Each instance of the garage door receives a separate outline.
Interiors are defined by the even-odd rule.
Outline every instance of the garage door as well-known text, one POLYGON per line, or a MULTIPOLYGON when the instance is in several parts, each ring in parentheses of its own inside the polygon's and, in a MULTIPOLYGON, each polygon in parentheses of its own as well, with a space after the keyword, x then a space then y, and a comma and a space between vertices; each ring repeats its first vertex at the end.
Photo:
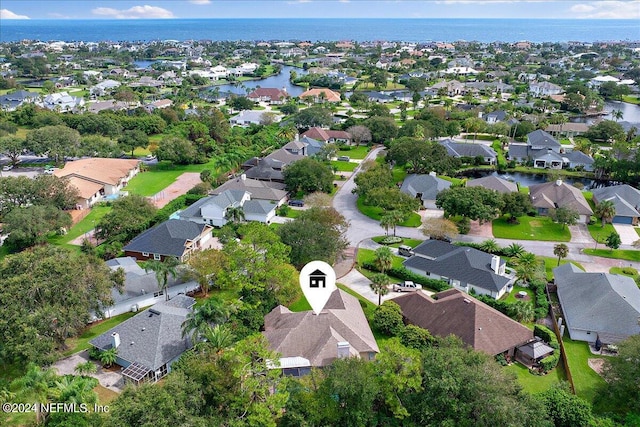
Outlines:
POLYGON ((612 221, 613 223, 622 224, 632 224, 633 217, 629 217, 615 216, 612 221))

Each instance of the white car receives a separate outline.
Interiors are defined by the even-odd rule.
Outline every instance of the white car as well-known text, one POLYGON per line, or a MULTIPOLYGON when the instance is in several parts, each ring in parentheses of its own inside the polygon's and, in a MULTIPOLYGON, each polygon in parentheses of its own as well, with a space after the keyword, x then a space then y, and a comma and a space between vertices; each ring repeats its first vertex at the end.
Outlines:
POLYGON ((58 168, 54 167, 46 169, 45 169, 43 173, 49 175, 53 175, 56 170, 58 170, 58 168))
POLYGON ((13 165, 9 164, 7 165, 6 165, 1 169, 4 171, 9 171, 13 169, 13 165))
POLYGON ((402 283, 397 283, 393 285, 393 291, 398 292, 411 292, 420 290, 423 287, 419 284, 416 284, 412 281, 405 281, 402 283))

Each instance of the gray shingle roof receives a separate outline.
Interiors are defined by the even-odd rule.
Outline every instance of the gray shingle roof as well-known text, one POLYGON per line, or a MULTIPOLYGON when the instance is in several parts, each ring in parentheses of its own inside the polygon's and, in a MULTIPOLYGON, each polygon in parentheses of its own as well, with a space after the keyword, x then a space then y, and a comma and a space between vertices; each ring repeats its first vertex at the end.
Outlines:
POLYGON ((478 156, 495 158, 497 155, 493 149, 482 144, 464 143, 460 143, 448 139, 439 141, 439 144, 445 147, 449 155, 455 157, 474 157, 478 156))
POLYGON ((593 212, 581 191, 576 188, 561 181, 556 181, 533 185, 529 187, 531 200, 534 207, 541 208, 550 208, 563 207, 572 209, 583 215, 592 215, 593 212))
POLYGON ((143 295, 143 293, 154 293, 160 290, 155 272, 147 272, 138 264, 134 258, 130 257, 119 257, 105 262, 113 271, 122 268, 125 272, 125 279, 124 290, 122 294, 114 289, 112 294, 115 304, 125 300, 143 295))
POLYGON ((531 146, 532 149, 553 148, 560 149, 561 145, 553 136, 546 132, 539 129, 532 132, 527 135, 527 145, 531 146))
POLYGON ((248 214, 258 214, 265 215, 272 211, 276 208, 276 204, 266 200, 249 200, 244 203, 243 207, 243 211, 248 214))
POLYGON ((173 219, 164 222, 142 233, 134 238, 128 245, 123 248, 125 251, 140 252, 145 252, 167 256, 181 257, 185 251, 185 244, 187 240, 193 240, 201 234, 206 226, 189 221, 173 219))
POLYGON ((438 193, 443 190, 451 187, 451 182, 442 179, 434 176, 423 174, 413 174, 406 177, 401 187, 401 191, 415 197, 418 193, 422 193, 422 200, 435 200, 438 193))
POLYGON ((626 184, 599 188, 593 190, 593 198, 594 202, 599 203, 606 200, 609 200, 613 202, 616 209, 616 216, 635 217, 640 217, 640 191, 626 184))
POLYGON ((90 344, 102 350, 106 350, 112 347, 112 336, 114 332, 120 335, 120 343, 117 356, 132 363, 136 362, 152 370, 156 370, 191 347, 190 339, 182 337, 182 325, 195 302, 193 298, 179 294, 171 300, 158 303, 120 324, 112 328, 103 334, 91 340, 90 344))
POLYGON ((502 193, 506 193, 517 192, 518 188, 516 184, 498 177, 491 175, 485 177, 472 180, 468 181, 466 184, 467 187, 482 187, 490 189, 502 193))
POLYGON ((257 199, 279 201, 285 197, 287 193, 285 190, 285 184, 274 182, 263 181, 247 178, 244 180, 240 177, 228 181, 212 191, 213 194, 218 194, 228 189, 243 190, 249 192, 252 199, 257 199))
POLYGON ((577 163, 586 165, 590 165, 594 163, 594 159, 590 156, 580 151, 574 151, 566 153, 564 155, 569 161, 573 163, 577 163))
MULTIPOLYGON (((495 292, 502 290, 511 279, 495 274, 491 267, 492 255, 472 248, 453 245, 446 242, 435 240, 427 240, 414 248, 415 255, 404 261, 402 265, 446 277, 480 288, 495 292)), ((500 259, 500 265, 505 264, 505 260, 500 259)))
POLYGON ((616 336, 622 339, 628 336, 640 334, 640 326, 638 322, 640 315, 640 290, 632 278, 620 275, 601 273, 585 273, 570 262, 553 270, 559 299, 561 304, 567 326, 571 329, 577 329, 607 334, 609 336, 616 336))

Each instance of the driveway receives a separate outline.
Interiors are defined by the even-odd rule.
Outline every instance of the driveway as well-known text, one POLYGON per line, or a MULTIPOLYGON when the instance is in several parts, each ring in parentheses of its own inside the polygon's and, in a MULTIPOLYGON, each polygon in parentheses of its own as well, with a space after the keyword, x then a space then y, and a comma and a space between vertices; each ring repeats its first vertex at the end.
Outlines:
MULTIPOLYGON (((368 279, 356 269, 354 268, 346 275, 338 281, 356 292, 376 305, 378 304, 378 295, 373 292, 370 286, 371 281, 368 279)), ((405 293, 391 291, 391 285, 389 285, 389 294, 382 296, 382 302, 393 299, 405 293)), ((428 295, 433 295, 433 292, 422 290, 428 295)))
POLYGON ((576 244, 581 244, 586 246, 591 245, 595 243, 585 224, 576 224, 578 225, 568 226, 571 234, 571 238, 570 242, 576 244))
POLYGON ((185 172, 178 177, 175 182, 174 182, 158 193, 151 197, 153 204, 158 208, 162 208, 171 201, 180 196, 187 193, 191 189, 201 182, 200 175, 199 173, 191 172, 185 172))
MULTIPOLYGON (((124 379, 119 370, 104 370, 100 364, 96 364, 97 368, 97 372, 88 376, 98 379, 100 385, 115 392, 120 393, 124 387, 124 379)), ((75 370, 76 366, 82 363, 86 363, 89 359, 87 350, 81 352, 60 360, 53 364, 52 366, 59 375, 76 375, 75 370)))
POLYGON ((633 245, 634 241, 640 240, 640 237, 636 231, 635 227, 631 225, 619 224, 613 224, 616 231, 620 236, 622 244, 625 245, 633 245))

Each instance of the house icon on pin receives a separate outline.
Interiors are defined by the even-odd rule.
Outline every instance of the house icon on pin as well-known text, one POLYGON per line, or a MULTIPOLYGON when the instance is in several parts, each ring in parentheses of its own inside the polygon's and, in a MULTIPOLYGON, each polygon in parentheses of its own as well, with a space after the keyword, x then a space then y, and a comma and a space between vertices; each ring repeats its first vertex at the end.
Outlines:
POLYGON ((320 287, 325 288, 326 286, 326 274, 321 271, 318 268, 309 275, 310 285, 311 288, 318 288, 320 287))

